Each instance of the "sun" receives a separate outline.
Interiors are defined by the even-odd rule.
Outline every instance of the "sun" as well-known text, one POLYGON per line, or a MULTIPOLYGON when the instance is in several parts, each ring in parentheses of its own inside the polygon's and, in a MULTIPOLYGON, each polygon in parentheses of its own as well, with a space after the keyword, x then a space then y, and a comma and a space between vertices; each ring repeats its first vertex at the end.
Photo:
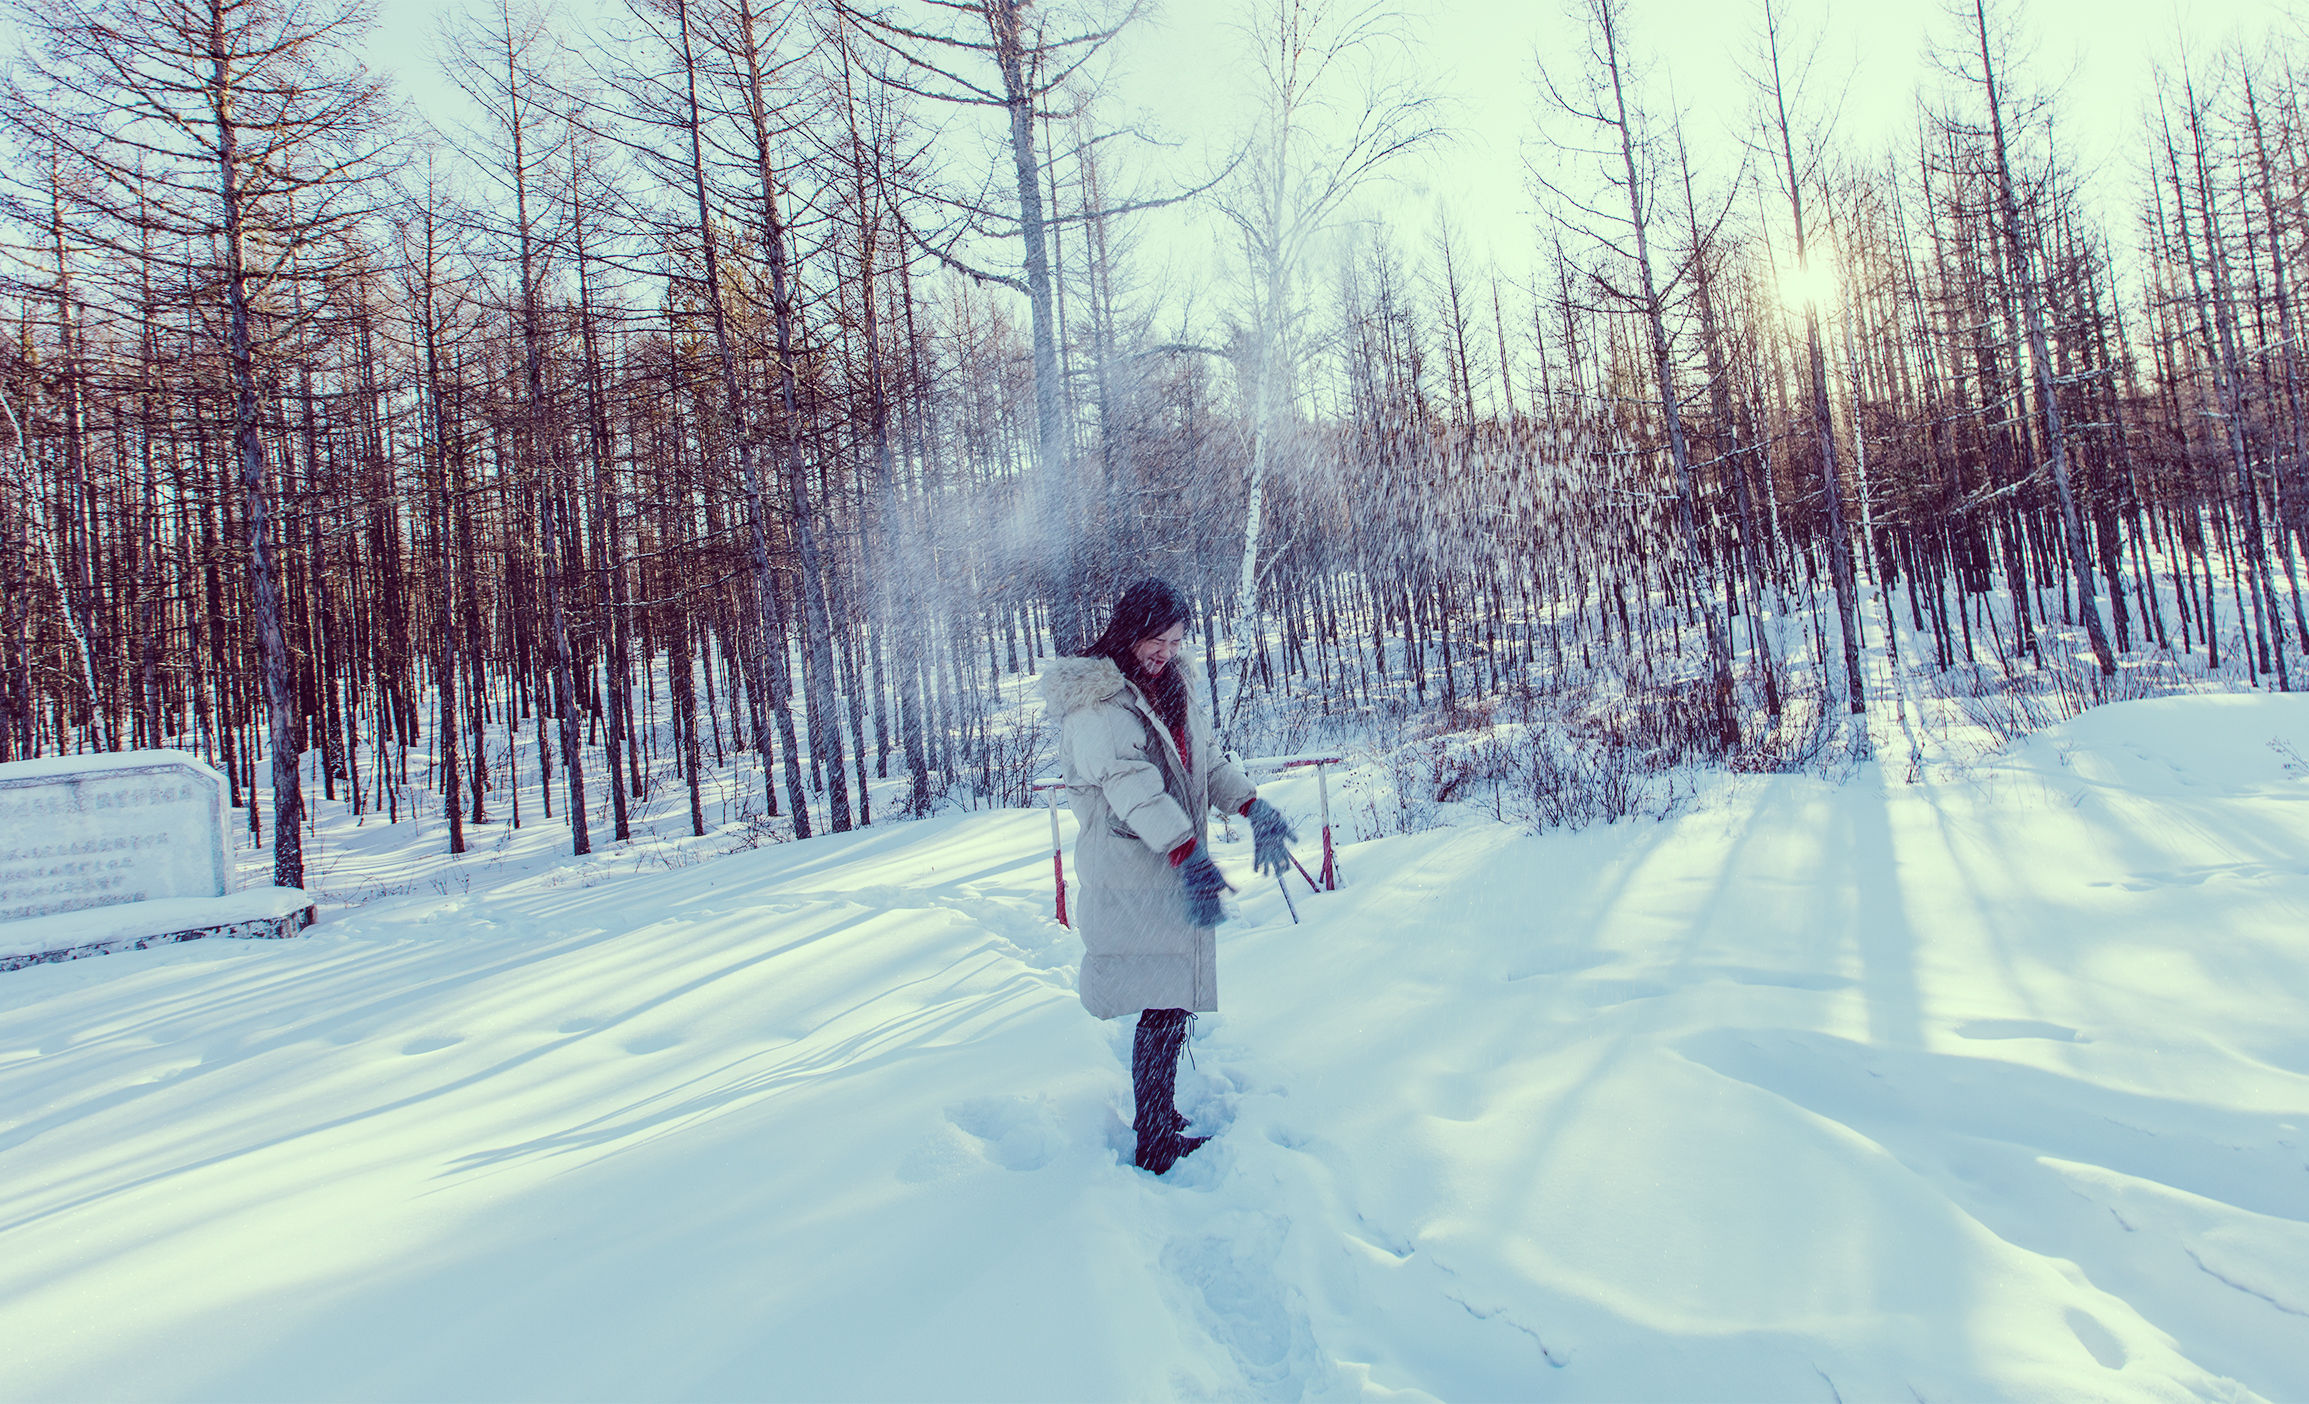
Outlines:
POLYGON ((1827 312, 1837 304, 1838 286, 1833 270, 1824 261, 1814 259, 1803 265, 1784 266, 1779 273, 1778 292, 1783 305, 1791 312, 1800 314, 1808 310, 1827 312))

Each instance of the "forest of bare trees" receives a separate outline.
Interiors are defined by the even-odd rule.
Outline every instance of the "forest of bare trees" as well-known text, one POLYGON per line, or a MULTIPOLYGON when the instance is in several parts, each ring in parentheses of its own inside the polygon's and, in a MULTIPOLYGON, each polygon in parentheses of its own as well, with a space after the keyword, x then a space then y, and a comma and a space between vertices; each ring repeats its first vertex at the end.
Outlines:
POLYGON ((1097 81, 1137 17, 1129 5, 994 0, 631 0, 594 31, 521 0, 476 0, 439 45, 459 117, 435 130, 361 69, 357 11, 276 0, 46 0, 10 10, 27 46, 0 96, 7 156, 0 226, 0 760, 100 749, 179 746, 214 762, 290 886, 310 802, 442 817, 451 852, 477 824, 563 823, 576 852, 629 837, 633 806, 685 790, 689 826, 706 831, 701 773, 743 755, 758 814, 795 838, 959 803, 1022 803, 1040 751, 1016 684, 1133 577, 1162 573, 1194 594, 1212 702, 1238 748, 1478 734, 1509 720, 1569 742, 1513 772, 1526 789, 1566 786, 1566 754, 1779 769, 1868 748, 1870 719, 1938 698, 2014 724, 2178 687, 2292 685, 2308 654, 2309 461, 2296 262, 2309 256, 2309 125, 2286 41, 2173 59, 2111 205, 2070 162, 2057 99, 1985 0, 1950 12, 1911 141, 1885 152, 1838 144, 1821 75, 1772 0, 1758 0, 1745 142, 1696 147, 1630 45, 1631 0, 1586 0, 1587 50, 1539 62, 1526 177, 1540 213, 1527 254, 1492 267, 1453 233, 1367 218, 1393 163, 1447 137, 1400 25, 1352 0, 1259 0, 1237 32, 1269 82, 1258 133, 1197 177, 1159 173, 1097 81), (1148 218, 1207 208, 1233 233, 1242 291, 1213 290, 1183 329, 1142 248, 1148 218))

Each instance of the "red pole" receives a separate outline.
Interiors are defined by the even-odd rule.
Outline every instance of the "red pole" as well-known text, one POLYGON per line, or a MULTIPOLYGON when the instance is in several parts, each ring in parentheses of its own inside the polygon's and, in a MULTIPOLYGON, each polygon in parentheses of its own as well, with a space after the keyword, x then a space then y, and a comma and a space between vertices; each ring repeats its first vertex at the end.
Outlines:
POLYGON ((1338 883, 1333 837, 1329 814, 1327 777, 1328 763, 1317 763, 1318 775, 1323 859, 1321 870, 1325 890, 1336 890, 1338 883))
POLYGON ((1311 891, 1320 893, 1323 889, 1312 874, 1308 873, 1303 864, 1294 855, 1290 856, 1294 868, 1301 873, 1302 877, 1309 882, 1311 891))
POLYGON ((1064 873, 1063 850, 1057 811, 1056 787, 1051 787, 1047 792, 1049 796, 1048 805, 1053 846, 1053 861, 1056 897, 1055 906, 1056 919, 1062 925, 1069 925, 1066 903, 1066 885, 1064 873))

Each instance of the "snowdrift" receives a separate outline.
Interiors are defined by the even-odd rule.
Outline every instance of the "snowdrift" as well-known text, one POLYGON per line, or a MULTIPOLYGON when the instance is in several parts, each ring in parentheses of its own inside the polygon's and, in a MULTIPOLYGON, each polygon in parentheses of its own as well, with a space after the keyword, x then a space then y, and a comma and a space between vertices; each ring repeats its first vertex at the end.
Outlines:
MULTIPOLYGON (((303 942, 182 946, 0 976, 0 1398, 39 1399, 2305 1399, 2309 1386, 2309 703, 2258 696, 2169 699, 2100 709, 1951 779, 1728 778, 1678 818, 1539 838, 1479 823, 1348 847, 1345 891, 1296 901, 1251 883, 1246 833, 1220 854, 1246 890, 1221 940, 1222 1013, 1200 1021, 1180 1101, 1218 1139, 1162 1181, 1128 1168, 1127 1025, 1092 1021, 1072 998, 1073 939, 1048 918, 1047 818, 1035 811, 937 819, 644 872, 627 856, 431 859, 374 839, 368 901, 331 907, 303 942)), ((1267 790, 1303 815, 1313 795, 1267 790)))

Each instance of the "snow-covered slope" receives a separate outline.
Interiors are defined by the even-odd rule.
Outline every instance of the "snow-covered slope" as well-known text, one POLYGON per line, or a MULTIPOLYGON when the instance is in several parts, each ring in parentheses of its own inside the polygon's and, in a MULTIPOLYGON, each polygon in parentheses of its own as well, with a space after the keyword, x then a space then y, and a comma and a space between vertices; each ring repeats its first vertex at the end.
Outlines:
POLYGON ((2095 711, 1957 779, 1730 780, 1678 818, 1537 838, 1482 823, 1348 848, 1346 891, 1284 903, 1250 882, 1246 842, 1221 854, 1248 889, 1222 939, 1222 1014, 1201 1020, 1181 1102, 1218 1139, 1162 1181, 1128 1168, 1126 1025, 1092 1021, 1071 997, 1072 936, 1048 919, 1047 819, 1038 812, 952 817, 641 872, 628 856, 443 865, 378 850, 368 899, 291 943, 203 943, 0 976, 0 1399, 1016 1399, 1432 1397, 1442 1399, 2305 1399, 2309 1389, 2309 703, 2210 696, 2095 711))

